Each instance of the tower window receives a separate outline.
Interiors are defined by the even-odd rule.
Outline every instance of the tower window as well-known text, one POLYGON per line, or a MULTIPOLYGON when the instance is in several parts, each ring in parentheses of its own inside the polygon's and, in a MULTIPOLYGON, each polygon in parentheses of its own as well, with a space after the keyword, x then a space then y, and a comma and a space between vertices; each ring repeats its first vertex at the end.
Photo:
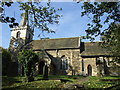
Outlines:
POLYGON ((20 38, 20 34, 21 34, 19 30, 16 35, 16 38, 20 38))

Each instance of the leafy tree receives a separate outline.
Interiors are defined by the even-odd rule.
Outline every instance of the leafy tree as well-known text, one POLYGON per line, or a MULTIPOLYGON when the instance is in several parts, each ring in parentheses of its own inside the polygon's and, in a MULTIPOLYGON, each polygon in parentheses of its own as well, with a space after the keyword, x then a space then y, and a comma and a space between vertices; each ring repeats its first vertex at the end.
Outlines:
POLYGON ((50 2, 46 3, 46 6, 41 5, 41 2, 29 2, 25 3, 21 2, 23 3, 19 3, 21 8, 21 10, 25 10, 29 12, 28 13, 29 17, 28 17, 30 21, 31 25, 29 25, 35 28, 37 28, 43 31, 45 31, 49 33, 54 33, 54 30, 51 30, 49 27, 50 24, 57 24, 60 22, 58 21, 61 16, 62 15, 58 15, 57 12, 58 11, 63 10, 61 8, 57 9, 56 10, 53 6, 52 8, 50 2))
POLYGON ((11 61, 11 57, 10 52, 5 49, 1 47, 0 48, 1 52, 2 50, 2 75, 7 75, 7 74, 9 67, 8 67, 11 61))
MULTIPOLYGON (((52 8, 49 0, 48 1, 48 3, 46 3, 46 6, 43 6, 40 1, 38 2, 18 2, 19 4, 20 10, 22 10, 27 11, 30 24, 31 27, 33 28, 37 28, 41 30, 42 32, 45 31, 49 33, 54 33, 54 30, 50 29, 49 25, 52 24, 58 24, 59 22, 59 17, 60 19, 61 15, 57 14, 57 11, 63 10, 61 8, 57 9, 56 10, 53 6, 52 8)), ((4 12, 4 8, 5 6, 9 7, 15 2, 1 2, 1 6, 3 7, 0 7, 0 12, 1 10, 0 14, 1 12, 1 17, 0 22, 5 23, 13 23, 9 25, 11 28, 15 26, 17 26, 17 24, 15 22, 15 18, 11 17, 13 18, 7 16, 7 18, 4 12)))
POLYGON ((110 49, 112 53, 114 57, 115 55, 114 60, 118 63, 120 63, 120 47, 119 49, 120 43, 120 24, 112 24, 114 25, 110 25, 108 30, 106 32, 101 38, 102 41, 104 41, 103 46, 107 48, 109 47, 109 51, 110 49))
MULTIPOLYGON (((120 22, 120 8, 119 10, 120 6, 120 3, 118 2, 93 2, 95 3, 89 2, 85 2, 82 7, 84 11, 82 12, 82 16, 86 16, 85 15, 89 16, 92 20, 92 22, 90 23, 88 23, 88 29, 86 30, 87 34, 87 38, 90 38, 95 39, 93 38, 99 35, 104 35, 105 32, 106 34, 106 30, 102 30, 103 24, 104 26, 107 22, 108 25, 114 24, 118 22, 120 22), (101 18, 104 16, 104 19, 101 18)), ((109 28, 110 27, 106 28, 108 30, 109 28)))
POLYGON ((9 7, 14 3, 12 1, 8 1, 4 2, 5 1, 0 1, 0 7, 1 5, 0 10, 0 22, 5 23, 10 23, 10 27, 17 26, 18 26, 18 22, 17 24, 15 20, 17 20, 13 17, 6 16, 4 11, 6 10, 3 8, 8 7, 9 7))
POLYGON ((28 82, 31 81, 35 80, 34 79, 33 74, 34 76, 35 67, 35 63, 38 62, 38 58, 37 54, 30 50, 22 50, 19 54, 18 59, 19 63, 24 67, 24 74, 28 82))
MULTIPOLYGON (((82 7, 84 11, 82 12, 82 16, 83 16, 87 15, 90 19, 91 17, 91 23, 88 23, 88 29, 86 31, 87 34, 85 38, 89 39, 94 40, 94 38, 100 35, 101 37, 102 35, 102 40, 103 40, 105 44, 103 45, 106 45, 110 47, 112 47, 112 51, 113 55, 118 56, 120 56, 120 51, 118 47, 119 45, 120 47, 120 39, 119 35, 120 31, 120 28, 118 24, 120 24, 120 2, 93 2, 95 3, 91 2, 84 2, 83 6, 82 7), (104 25, 108 25, 105 30, 102 30, 103 26, 106 26, 104 25), (103 38, 104 35, 104 40, 103 38)), ((120 60, 116 60, 117 62, 120 60)))

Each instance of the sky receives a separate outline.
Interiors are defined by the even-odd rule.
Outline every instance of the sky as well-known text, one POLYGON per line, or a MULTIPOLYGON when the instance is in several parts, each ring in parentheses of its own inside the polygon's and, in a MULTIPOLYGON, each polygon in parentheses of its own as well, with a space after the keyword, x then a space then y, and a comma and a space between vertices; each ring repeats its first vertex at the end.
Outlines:
MULTIPOLYGON (((81 17, 81 10, 82 12, 81 6, 82 4, 81 3, 79 4, 75 2, 53 2, 50 4, 56 8, 62 8, 62 11, 59 11, 59 15, 60 14, 64 16, 60 18, 60 20, 59 25, 54 25, 50 27, 55 30, 55 33, 45 33, 45 36, 42 35, 41 37, 46 38, 46 37, 53 38, 60 38, 77 37, 84 36, 86 35, 85 31, 87 28, 87 23, 90 22, 90 18, 86 17, 88 16, 81 17)), ((4 48, 8 48, 9 46, 11 33, 11 29, 8 24, 2 24, 2 35, 1 34, 0 36, 2 36, 2 46, 4 48)), ((23 12, 19 10, 18 3, 13 4, 10 8, 8 8, 6 6, 5 11, 6 15, 13 17, 15 17, 17 22, 19 23, 21 19, 20 13, 23 12)), ((37 29, 36 28, 34 32, 34 36, 33 40, 38 40, 41 38, 37 36, 41 32, 37 29)), ((97 40, 95 41, 99 41, 99 37, 95 39, 97 40)), ((83 41, 87 41, 89 40, 85 40, 83 41)))

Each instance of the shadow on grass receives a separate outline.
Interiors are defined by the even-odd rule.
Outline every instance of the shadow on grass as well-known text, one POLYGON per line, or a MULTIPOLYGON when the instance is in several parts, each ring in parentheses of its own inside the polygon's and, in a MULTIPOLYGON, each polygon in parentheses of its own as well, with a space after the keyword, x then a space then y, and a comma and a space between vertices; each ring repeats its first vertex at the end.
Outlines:
POLYGON ((119 90, 120 90, 120 84, 116 85, 115 85, 108 88, 107 89, 119 90))
POLYGON ((113 77, 120 78, 120 76, 110 76, 113 77))
POLYGON ((11 85, 15 83, 22 83, 22 81, 16 77, 11 77, 3 76, 2 79, 2 86, 7 86, 11 85))
POLYGON ((49 88, 48 89, 46 88, 33 88, 21 87, 15 87, 11 88, 4 88, 1 90, 54 90, 49 88))
MULTIPOLYGON (((62 89, 60 88, 25 88, 27 87, 23 88, 19 88, 18 87, 14 88, 5 88, 1 90, 60 90, 62 89)), ((67 90, 69 89, 64 89, 64 87, 62 90, 67 90)))

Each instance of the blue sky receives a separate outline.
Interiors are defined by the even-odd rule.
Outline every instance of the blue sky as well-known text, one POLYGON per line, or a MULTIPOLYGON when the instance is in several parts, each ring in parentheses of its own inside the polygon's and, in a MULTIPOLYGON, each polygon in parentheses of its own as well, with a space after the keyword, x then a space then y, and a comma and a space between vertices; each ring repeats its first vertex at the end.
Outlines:
MULTIPOLYGON (((83 4, 78 4, 75 2, 56 2, 52 3, 52 7, 53 6, 57 8, 62 8, 63 10, 58 13, 64 16, 61 19, 60 17, 60 21, 59 25, 53 25, 52 28, 56 31, 55 35, 54 33, 48 34, 49 33, 45 33, 45 37, 53 38, 62 38, 73 37, 84 36, 85 34, 85 29, 87 29, 87 23, 91 21, 90 20, 87 16, 83 17, 81 17, 81 10, 82 12, 81 5, 83 4)), ((9 47, 10 38, 11 34, 11 29, 8 24, 2 24, 2 47, 7 48, 9 47)), ((22 11, 20 11, 17 3, 16 3, 9 8, 5 8, 5 12, 6 12, 8 16, 15 17, 17 20, 17 22, 20 22, 21 18, 20 13, 22 11)), ((36 40, 39 39, 38 34, 40 33, 39 30, 36 29, 34 33, 34 38, 32 39, 36 40)), ((97 38, 96 40, 98 41, 99 39, 97 38)), ((85 40, 83 41, 87 41, 89 40, 85 40)), ((44 36, 42 36, 43 37, 44 39, 44 36)))

